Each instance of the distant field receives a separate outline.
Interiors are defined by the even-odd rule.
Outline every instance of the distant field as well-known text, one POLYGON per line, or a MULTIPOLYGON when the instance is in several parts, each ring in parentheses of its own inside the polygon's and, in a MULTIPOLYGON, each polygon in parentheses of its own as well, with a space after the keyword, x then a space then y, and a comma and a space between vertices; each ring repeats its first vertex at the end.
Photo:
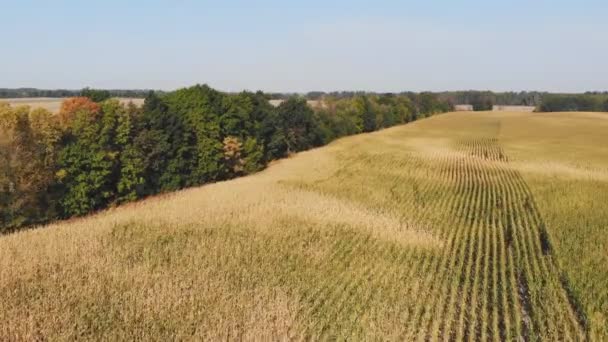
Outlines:
MULTIPOLYGON (((58 112, 64 99, 65 98, 10 98, 6 99, 0 98, 0 102, 4 101, 9 103, 13 106, 23 105, 27 105, 34 108, 44 108, 52 112, 58 112)), ((127 103, 132 102, 138 106, 143 105, 144 99, 136 98, 118 98, 121 103, 127 103)))
POLYGON ((548 340, 608 340, 608 115, 591 113, 458 112, 440 115, 383 131, 340 139, 332 144, 277 162, 255 175, 160 196, 84 218, 0 237, 0 340, 175 340, 191 339, 234 340, 548 340))
MULTIPOLYGON (((310 107, 315 108, 323 105, 323 102, 320 100, 307 100, 306 102, 310 107)), ((273 107, 278 107, 280 104, 284 102, 284 100, 276 99, 269 101, 271 105, 275 106, 273 107)))
POLYGON ((494 105, 493 107, 493 111, 510 112, 534 112, 537 108, 534 106, 512 105, 494 105))

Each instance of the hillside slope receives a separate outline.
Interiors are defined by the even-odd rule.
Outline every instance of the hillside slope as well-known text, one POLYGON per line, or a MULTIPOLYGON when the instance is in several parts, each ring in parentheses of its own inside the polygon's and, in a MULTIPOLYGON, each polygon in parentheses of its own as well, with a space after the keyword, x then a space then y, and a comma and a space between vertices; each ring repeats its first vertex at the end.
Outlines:
POLYGON ((365 340, 372 338, 399 340, 426 339, 563 339, 608 338, 608 233, 608 116, 588 113, 543 114, 493 113, 449 113, 379 132, 350 137, 276 163, 256 175, 187 190, 120 207, 90 217, 0 237, 0 339, 142 339, 165 340, 169 337, 223 339, 331 338, 365 340))

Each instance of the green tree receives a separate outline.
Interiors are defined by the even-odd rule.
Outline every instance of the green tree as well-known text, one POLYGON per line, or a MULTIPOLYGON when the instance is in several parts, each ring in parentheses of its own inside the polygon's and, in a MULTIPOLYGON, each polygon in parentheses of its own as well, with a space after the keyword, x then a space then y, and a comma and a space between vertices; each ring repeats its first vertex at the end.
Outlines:
POLYGON ((119 158, 120 150, 115 141, 121 106, 116 100, 103 103, 101 112, 95 113, 85 110, 81 110, 76 113, 65 146, 61 151, 59 157, 59 170, 58 175, 64 188, 61 204, 64 216, 81 215, 104 207, 116 199, 116 186, 120 173, 120 167, 119 158))
POLYGON ((363 106, 362 118, 363 126, 363 132, 371 132, 376 130, 376 113, 374 112, 374 108, 368 96, 362 96, 363 106))
POLYGON ((321 144, 322 138, 317 129, 313 111, 307 104, 305 99, 293 97, 280 104, 273 116, 269 116, 265 122, 266 130, 272 132, 267 148, 272 158, 280 158, 288 155, 294 152, 302 151, 321 144))
POLYGON ((182 155, 189 147, 184 145, 191 139, 187 135, 183 118, 174 111, 170 111, 165 101, 154 92, 150 92, 144 102, 142 113, 142 123, 139 129, 139 134, 134 138, 133 147, 134 151, 130 152, 134 158, 142 159, 142 164, 145 182, 145 194, 175 190, 184 186, 186 177, 189 171, 187 158, 192 154, 182 155))
POLYGON ((80 96, 89 98, 90 99, 95 102, 102 102, 110 98, 111 96, 110 92, 106 90, 100 90, 92 89, 87 87, 87 88, 82 89, 80 93, 80 96))
POLYGON ((222 139, 220 118, 223 111, 223 94, 204 85, 198 85, 193 87, 181 89, 171 94, 166 98, 169 112, 183 118, 184 126, 182 141, 177 150, 173 160, 179 169, 178 174, 185 175, 183 186, 188 186, 200 184, 220 179, 224 176, 226 171, 223 161, 222 139))
POLYGON ((121 151, 119 161, 120 162, 119 179, 117 185, 118 200, 121 202, 134 200, 145 195, 145 172, 144 157, 135 142, 138 125, 141 119, 141 111, 133 105, 129 104, 118 117, 116 131, 116 137, 115 141, 116 145, 121 151))
POLYGON ((245 174, 249 174, 258 171, 263 168, 264 164, 264 154, 263 145, 258 143, 257 139, 253 137, 248 137, 245 141, 243 145, 243 170, 245 174))

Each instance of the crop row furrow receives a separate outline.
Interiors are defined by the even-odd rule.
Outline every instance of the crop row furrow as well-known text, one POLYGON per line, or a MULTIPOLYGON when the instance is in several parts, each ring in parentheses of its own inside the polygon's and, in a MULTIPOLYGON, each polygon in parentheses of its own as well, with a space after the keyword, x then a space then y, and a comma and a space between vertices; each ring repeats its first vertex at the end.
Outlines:
MULTIPOLYGON (((443 260, 441 268, 433 282, 433 289, 429 293, 429 298, 433 299, 435 303, 429 303, 424 316, 421 321, 426 323, 418 325, 421 330, 418 335, 420 339, 438 339, 439 331, 445 309, 454 294, 449 289, 450 284, 454 284, 449 280, 455 278, 455 271, 458 261, 458 255, 463 248, 461 241, 463 228, 458 217, 463 209, 463 201, 458 201, 456 197, 460 195, 462 179, 458 177, 458 190, 454 197, 448 196, 450 192, 446 192, 445 198, 449 198, 449 204, 450 208, 448 211, 450 217, 456 217, 456 221, 449 230, 451 231, 450 244, 444 248, 444 252, 442 256, 443 260)), ((449 172, 448 177, 452 175, 453 168, 449 168, 449 172)))
POLYGON ((468 313, 476 303, 473 294, 473 289, 476 284, 474 282, 474 276, 476 267, 477 253, 479 222, 474 220, 474 215, 479 209, 480 198, 483 190, 477 178, 478 177, 475 171, 474 165, 467 160, 462 164, 464 165, 462 176, 466 178, 467 182, 472 190, 469 198, 463 199, 472 206, 465 214, 466 223, 470 228, 463 242, 467 244, 466 248, 468 252, 464 262, 466 266, 460 280, 462 288, 460 295, 461 301, 457 308, 459 317, 453 330, 455 333, 455 339, 460 340, 466 339, 469 334, 469 321, 468 313))
MULTIPOLYGON (((422 300, 425 295, 429 293, 428 289, 432 286, 433 280, 433 275, 441 269, 439 262, 441 259, 440 255, 433 253, 425 256, 421 271, 422 278, 422 282, 416 282, 416 287, 411 293, 410 298, 417 298, 413 308, 410 307, 405 316, 405 321, 407 325, 404 332, 405 334, 404 338, 409 339, 413 339, 419 325, 419 320, 423 314, 426 298, 422 300)), ((425 225, 430 222, 430 215, 436 211, 442 212, 445 210, 453 210, 450 206, 451 204, 447 196, 442 196, 439 201, 431 201, 432 208, 426 208, 418 219, 419 224, 425 225)), ((449 174, 450 166, 450 156, 443 155, 433 161, 439 165, 438 175, 449 174)), ((449 249, 449 245, 454 241, 449 237, 453 236, 450 232, 444 229, 440 234, 440 239, 444 244, 442 253, 449 249)), ((425 194, 433 194, 438 192, 441 188, 440 182, 434 182, 426 181, 431 185, 425 194)))

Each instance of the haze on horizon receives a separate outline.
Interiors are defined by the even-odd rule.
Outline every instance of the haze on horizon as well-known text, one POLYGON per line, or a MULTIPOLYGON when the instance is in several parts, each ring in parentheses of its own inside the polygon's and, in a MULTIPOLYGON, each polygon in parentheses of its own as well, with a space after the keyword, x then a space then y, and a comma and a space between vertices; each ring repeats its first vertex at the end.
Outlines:
POLYGON ((0 51, 0 87, 14 88, 22 87, 79 89, 83 87, 172 89, 197 83, 206 83, 221 90, 234 91, 241 89, 292 92, 346 90, 401 91, 487 89, 497 91, 520 90, 537 90, 557 92, 581 92, 589 90, 608 90, 608 22, 604 17, 608 9, 608 3, 600 0, 564 1, 497 1, 467 0, 456 3, 449 1, 339 1, 328 3, 318 0, 293 2, 229 0, 220 4, 210 1, 86 1, 33 1, 5 2, 0 29, 8 35, 0 51))

